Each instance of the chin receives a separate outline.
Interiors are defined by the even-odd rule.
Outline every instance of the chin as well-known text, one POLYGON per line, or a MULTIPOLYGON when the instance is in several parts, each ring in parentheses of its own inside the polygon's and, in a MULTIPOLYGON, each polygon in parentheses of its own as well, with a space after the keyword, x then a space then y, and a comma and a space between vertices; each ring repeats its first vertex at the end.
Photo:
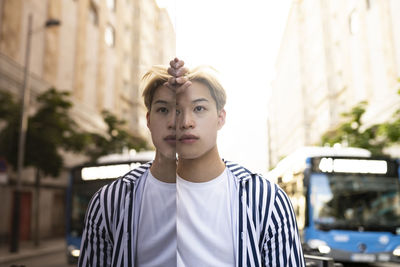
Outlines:
POLYGON ((176 153, 175 152, 171 153, 165 154, 165 157, 172 160, 176 160, 176 153))
POLYGON ((179 159, 188 160, 193 160, 198 158, 202 156, 201 154, 197 152, 198 153, 194 152, 181 152, 183 153, 178 152, 178 157, 179 159))
POLYGON ((159 150, 160 155, 164 158, 174 160, 176 159, 176 151, 173 149, 168 150, 168 149, 166 150, 159 150))

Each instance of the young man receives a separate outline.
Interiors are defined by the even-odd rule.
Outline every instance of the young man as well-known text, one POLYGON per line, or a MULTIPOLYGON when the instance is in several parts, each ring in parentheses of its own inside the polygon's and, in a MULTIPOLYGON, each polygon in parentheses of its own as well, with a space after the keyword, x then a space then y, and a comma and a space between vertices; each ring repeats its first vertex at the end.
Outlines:
MULTIPOLYGON (((153 143, 156 149, 156 155, 154 161, 143 165, 131 171, 127 174, 99 190, 93 197, 89 205, 86 215, 81 247, 81 253, 78 266, 129 266, 148 267, 161 266, 169 267, 176 266, 176 133, 175 123, 176 119, 176 87, 185 88, 185 79, 181 78, 169 85, 165 84, 171 76, 167 72, 166 67, 153 67, 144 77, 142 83, 144 101, 147 109, 147 125, 151 133, 153 143)), ((171 62, 173 67, 182 69, 182 61, 177 60, 171 62)))
MULTIPOLYGON (((177 176, 177 266, 305 266, 297 225, 292 206, 287 196, 281 188, 260 176, 235 163, 224 161, 220 158, 216 142, 218 130, 224 126, 226 113, 224 109, 226 98, 224 89, 215 77, 203 69, 195 69, 185 77, 192 83, 188 88, 177 93, 176 104, 176 129, 177 141, 176 146, 178 157, 177 176)), ((172 73, 178 73, 178 67, 172 73)))

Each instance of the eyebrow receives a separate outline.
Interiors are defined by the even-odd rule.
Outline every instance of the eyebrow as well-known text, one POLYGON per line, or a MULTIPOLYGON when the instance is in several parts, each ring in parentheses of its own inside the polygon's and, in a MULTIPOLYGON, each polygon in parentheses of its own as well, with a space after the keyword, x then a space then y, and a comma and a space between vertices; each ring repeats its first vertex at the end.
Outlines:
POLYGON ((163 100, 156 100, 153 104, 153 105, 158 104, 163 104, 167 105, 173 102, 169 101, 163 100))
POLYGON ((191 102, 194 103, 195 103, 204 101, 209 102, 209 100, 205 98, 198 98, 200 99, 196 99, 191 102))

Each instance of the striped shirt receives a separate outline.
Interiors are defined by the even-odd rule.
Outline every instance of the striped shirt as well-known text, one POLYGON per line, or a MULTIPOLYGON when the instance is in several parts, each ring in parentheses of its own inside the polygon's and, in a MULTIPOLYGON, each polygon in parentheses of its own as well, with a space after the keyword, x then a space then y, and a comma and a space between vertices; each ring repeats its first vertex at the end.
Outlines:
MULTIPOLYGON (((233 233, 235 242, 235 261, 237 267, 254 266, 305 266, 296 220, 290 200, 282 189, 259 175, 252 173, 240 165, 226 161, 225 163, 234 178, 231 189, 234 203, 232 212, 235 229, 233 233)), ((108 185, 101 188, 93 197, 89 204, 85 219, 85 226, 82 238, 81 251, 78 266, 135 266, 135 258, 139 210, 146 177, 151 163, 146 163, 108 185)))
POLYGON ((236 266, 240 267, 249 266, 305 266, 305 263, 295 216, 290 200, 284 191, 277 185, 267 180, 260 175, 252 173, 245 168, 237 164, 230 162, 224 162, 235 178, 235 187, 237 195, 237 204, 238 211, 233 211, 233 214, 238 214, 238 237, 237 262, 236 266))

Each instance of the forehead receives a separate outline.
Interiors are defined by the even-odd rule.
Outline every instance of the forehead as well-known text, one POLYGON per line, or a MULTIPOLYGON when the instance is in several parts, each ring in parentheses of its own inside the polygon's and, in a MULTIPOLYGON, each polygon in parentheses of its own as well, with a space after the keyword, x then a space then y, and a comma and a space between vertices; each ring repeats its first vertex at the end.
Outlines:
POLYGON ((177 94, 176 97, 177 104, 182 104, 185 102, 191 102, 198 99, 206 99, 211 102, 213 103, 215 102, 212 96, 208 87, 202 83, 198 82, 193 82, 190 86, 190 87, 185 90, 181 93, 177 94))
POLYGON ((152 104, 156 104, 156 102, 161 100, 164 101, 169 102, 167 103, 172 102, 175 104, 176 100, 176 94, 172 90, 167 87, 163 85, 161 86, 160 86, 155 90, 152 101, 152 104))

